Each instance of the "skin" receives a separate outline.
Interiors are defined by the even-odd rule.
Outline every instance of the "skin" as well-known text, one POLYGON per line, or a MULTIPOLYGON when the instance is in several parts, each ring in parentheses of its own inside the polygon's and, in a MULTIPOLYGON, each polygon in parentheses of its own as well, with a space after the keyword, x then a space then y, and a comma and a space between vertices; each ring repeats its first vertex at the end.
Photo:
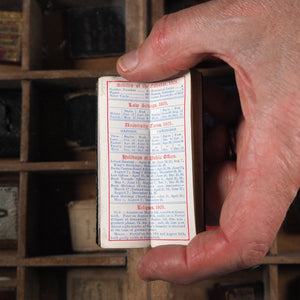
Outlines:
MULTIPOLYGON (((117 63, 118 72, 127 79, 137 81, 153 81, 164 79, 181 71, 188 69, 208 57, 215 56, 225 61, 234 68, 239 94, 242 115, 237 132, 237 159, 235 163, 226 161, 219 155, 219 163, 212 168, 206 189, 209 201, 221 210, 219 218, 219 228, 198 234, 187 246, 161 246, 150 250, 141 261, 138 270, 141 277, 146 280, 161 279, 178 283, 189 283, 249 267, 260 263, 270 247, 295 196, 300 184, 300 90, 298 86, 300 79, 300 2, 292 0, 215 0, 164 17, 155 25, 151 33, 138 50, 125 54, 117 63)), ((230 111, 224 99, 220 97, 225 113, 230 111)), ((210 147, 217 148, 214 144, 210 138, 210 147)))

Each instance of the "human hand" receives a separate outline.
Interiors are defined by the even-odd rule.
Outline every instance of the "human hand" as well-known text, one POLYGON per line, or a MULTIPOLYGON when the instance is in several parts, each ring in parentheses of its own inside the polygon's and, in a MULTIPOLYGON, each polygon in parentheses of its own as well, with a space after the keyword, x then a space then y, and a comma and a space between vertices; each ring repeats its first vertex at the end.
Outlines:
POLYGON ((129 53, 120 58, 117 67, 120 74, 127 79, 137 81, 153 81, 166 78, 182 70, 188 69, 209 56, 215 56, 225 61, 234 68, 243 117, 240 122, 237 133, 237 163, 227 162, 222 163, 212 172, 213 184, 209 183, 206 192, 209 201, 221 203, 220 228, 198 234, 187 246, 160 246, 149 251, 139 265, 139 273, 142 278, 148 280, 161 279, 181 283, 188 283, 252 266, 261 262, 271 245, 300 184, 300 90, 298 86, 300 79, 300 2, 289 0, 280 1, 268 0, 214 0, 162 18, 154 27, 150 35, 138 50, 129 53))

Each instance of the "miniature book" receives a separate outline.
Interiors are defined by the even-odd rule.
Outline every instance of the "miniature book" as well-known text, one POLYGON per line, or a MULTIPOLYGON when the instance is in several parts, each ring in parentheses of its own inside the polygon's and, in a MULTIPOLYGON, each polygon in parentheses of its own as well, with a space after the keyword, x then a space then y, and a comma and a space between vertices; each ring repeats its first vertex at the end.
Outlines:
POLYGON ((130 82, 120 77, 100 77, 98 85, 98 242, 103 248, 126 248, 155 246, 165 244, 187 244, 197 233, 203 229, 203 170, 201 74, 195 71, 166 81, 151 83, 140 83, 130 82))

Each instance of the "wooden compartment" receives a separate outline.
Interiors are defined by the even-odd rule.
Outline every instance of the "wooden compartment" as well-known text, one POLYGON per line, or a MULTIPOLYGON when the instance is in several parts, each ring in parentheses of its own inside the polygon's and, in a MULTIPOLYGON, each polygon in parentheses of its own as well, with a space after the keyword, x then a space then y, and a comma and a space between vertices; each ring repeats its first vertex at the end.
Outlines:
MULTIPOLYGON (((65 268, 30 268, 27 273, 28 281, 31 279, 34 282, 29 284, 35 287, 33 290, 35 295, 32 295, 33 299, 66 299, 65 294, 66 296, 66 272, 65 268)), ((28 293, 33 291, 28 288, 27 289, 28 293)), ((32 296, 28 294, 26 294, 30 297, 32 296)))
POLYGON ((289 233, 287 232, 283 229, 281 229, 278 234, 277 238, 278 244, 278 253, 284 255, 290 254, 295 255, 300 255, 300 234, 296 233, 289 233))
MULTIPOLYGON (((67 127, 68 121, 72 116, 67 109, 67 102, 70 97, 77 95, 87 94, 96 96, 96 79, 92 80, 94 84, 93 88, 83 88, 77 87, 76 89, 66 84, 57 87, 54 83, 36 82, 33 86, 35 97, 39 100, 36 105, 37 119, 38 119, 36 128, 39 133, 38 139, 34 139, 39 141, 37 148, 38 157, 33 160, 46 161, 72 161, 81 160, 96 161, 96 147, 95 143, 90 144, 89 147, 71 146, 71 142, 68 137, 68 132, 67 127)), ((94 116, 94 124, 90 124, 90 128, 89 132, 93 131, 96 137, 96 116, 94 116)), ((85 121, 88 122, 92 117, 92 114, 90 118, 85 121)), ((94 109, 91 114, 97 112, 94 109)))
MULTIPOLYGON (((61 173, 47 174, 43 173, 41 174, 34 174, 35 186, 37 189, 36 203, 31 203, 32 207, 28 207, 28 209, 35 209, 38 213, 35 221, 32 217, 27 219, 27 225, 36 226, 35 230, 37 237, 35 243, 37 246, 33 248, 28 243, 28 248, 33 250, 28 255, 42 256, 49 255, 72 254, 70 229, 68 211, 68 204, 72 201, 88 199, 96 199, 96 177, 94 173, 71 174, 61 173)), ((31 185, 30 189, 34 188, 31 185)))
POLYGON ((15 299, 15 298, 17 294, 17 275, 16 268, 0 268, 0 298, 3 299, 15 299))
POLYGON ((29 267, 25 273, 25 284, 26 288, 25 299, 32 299, 50 300, 55 299, 75 299, 75 295, 80 298, 86 296, 95 297, 96 294, 102 296, 102 299, 126 299, 125 290, 126 292, 125 269, 123 268, 117 268, 113 269, 92 267, 88 268, 64 267, 52 267, 48 268, 42 267, 29 267), (107 287, 110 289, 105 289, 105 285, 111 285, 107 287))
POLYGON ((243 285, 250 286, 254 285, 259 286, 261 298, 257 299, 263 299, 263 288, 265 283, 264 274, 264 267, 260 266, 260 267, 233 273, 225 277, 219 277, 209 280, 205 280, 201 282, 192 284, 185 286, 180 285, 176 285, 170 284, 170 290, 169 299, 175 300, 184 299, 191 300, 195 299, 208 300, 217 300, 215 293, 217 287, 223 287, 234 286, 238 287, 243 285))
MULTIPOLYGON (((80 9, 92 7, 97 7, 118 6, 124 9, 124 22, 123 26, 125 31, 125 7, 124 1, 120 0, 110 1, 101 1, 101 3, 91 0, 83 2, 81 1, 52 1, 51 5, 42 5, 43 16, 43 20, 42 24, 43 28, 43 38, 42 69, 65 69, 69 68, 74 69, 78 68, 95 69, 109 69, 113 68, 117 59, 117 55, 112 54, 107 57, 79 58, 72 58, 71 52, 71 42, 69 28, 70 17, 69 15, 70 9, 78 8, 80 9)), ((125 32, 124 33, 123 38, 125 44, 125 32)), ((84 38, 81 43, 85 43, 84 38)))
POLYGON ((285 299, 294 300, 299 299, 300 293, 299 295, 300 289, 299 291, 300 273, 300 267, 299 265, 295 266, 291 265, 285 265, 283 266, 279 266, 278 275, 279 300, 287 300, 285 299))
POLYGON ((83 8, 117 6, 124 9, 124 27, 125 31, 124 40, 126 50, 130 50, 140 44, 147 34, 147 21, 141 18, 147 18, 147 12, 146 1, 132 1, 118 0, 110 1, 106 0, 101 2, 93 0, 88 0, 83 2, 80 0, 67 1, 69 0, 54 0, 50 2, 42 0, 30 0, 30 7, 26 16, 29 25, 24 34, 28 40, 34 40, 34 43, 30 43, 25 47, 23 56, 24 60, 23 65, 25 69, 42 69, 46 70, 71 69, 100 69, 105 70, 114 68, 118 57, 115 53, 105 55, 106 57, 101 56, 88 58, 73 58, 70 51, 70 38, 68 30, 68 10, 76 8, 83 8))

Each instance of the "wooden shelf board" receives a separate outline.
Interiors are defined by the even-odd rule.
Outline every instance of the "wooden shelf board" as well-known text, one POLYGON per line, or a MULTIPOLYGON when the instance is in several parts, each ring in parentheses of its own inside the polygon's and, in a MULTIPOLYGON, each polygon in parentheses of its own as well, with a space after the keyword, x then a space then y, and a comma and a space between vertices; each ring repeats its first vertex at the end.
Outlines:
POLYGON ((17 72, 21 71, 21 67, 20 65, 8 64, 1 63, 0 66, 0 72, 17 72))
MULTIPOLYGON (((126 266, 126 253, 124 252, 113 253, 109 252, 102 253, 98 253, 88 254, 73 254, 67 255, 47 256, 28 258, 19 258, 14 256, 6 255, 0 255, 0 266, 79 266, 86 265, 93 266, 91 265, 108 266, 126 266)), ((263 265, 287 265, 292 264, 296 265, 300 264, 300 254, 298 255, 269 255, 264 258, 262 262, 263 265)))
POLYGON ((85 266, 98 266, 121 267, 126 267, 126 253, 122 252, 114 253, 80 254, 61 255, 53 256, 47 256, 28 258, 22 258, 14 256, 0 256, 0 267, 62 267, 85 266))
POLYGON ((0 81, 23 80, 52 80, 57 79, 61 80, 66 79, 73 79, 92 78, 96 78, 102 76, 118 75, 115 69, 101 70, 76 70, 47 70, 13 71, 3 72, 2 73, 0 69, 0 81))
POLYGON ((9 256, 3 255, 1 255, 0 258, 0 266, 3 267, 17 267, 18 265, 18 260, 16 256, 12 256, 8 255, 9 256))
POLYGON ((28 162, 10 161, 7 162, 2 162, 0 168, 0 172, 20 172, 24 171, 31 172, 42 172, 63 171, 96 171, 96 161, 72 161, 50 162, 28 162))
POLYGON ((300 264, 300 252, 299 254, 292 255, 294 254, 282 255, 269 255, 265 256, 262 262, 262 264, 279 264, 277 265, 284 264, 300 264))
POLYGON ((77 88, 75 89, 91 88, 96 89, 96 83, 98 78, 104 76, 113 76, 118 74, 115 69, 109 70, 52 70, 32 71, 0 72, 0 89, 21 89, 21 81, 31 81, 51 85, 51 87, 60 88, 77 88))
POLYGON ((126 267, 126 253, 121 252, 119 253, 108 253, 86 254, 73 254, 67 255, 49 256, 29 258, 22 259, 19 263, 23 266, 30 267, 53 267, 68 266, 66 267, 75 266, 99 266, 122 267, 126 267))

